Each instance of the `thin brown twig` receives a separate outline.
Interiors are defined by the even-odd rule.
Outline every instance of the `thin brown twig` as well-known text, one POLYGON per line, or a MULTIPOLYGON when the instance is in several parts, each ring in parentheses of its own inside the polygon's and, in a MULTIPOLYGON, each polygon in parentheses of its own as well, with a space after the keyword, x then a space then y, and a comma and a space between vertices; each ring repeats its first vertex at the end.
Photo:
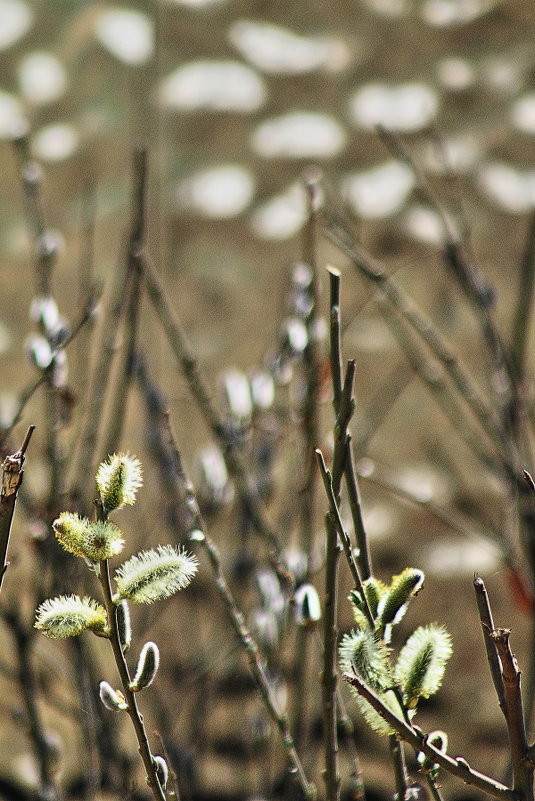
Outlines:
POLYGON ((115 452, 119 447, 125 416, 134 363, 141 298, 141 276, 136 264, 143 250, 146 226, 147 160, 147 150, 139 146, 134 152, 133 159, 133 185, 131 205, 131 227, 126 256, 126 268, 128 288, 128 299, 125 311, 124 332, 125 348, 119 373, 115 380, 112 404, 105 440, 104 452, 108 454, 115 452))
POLYGON ((350 508, 357 547, 358 552, 355 557, 356 562, 361 579, 365 580, 371 576, 373 572, 371 554, 368 538, 363 519, 357 470, 355 468, 351 436, 348 436, 347 441, 344 473, 350 508))
MULTIPOLYGON (((307 289, 310 305, 305 318, 307 340, 302 359, 305 386, 301 410, 301 428, 303 441, 302 456, 304 477, 299 489, 300 519, 300 548, 306 556, 306 570, 303 581, 309 580, 316 538, 315 518, 318 475, 316 465, 315 452, 319 439, 319 422, 318 417, 321 383, 321 357, 317 334, 319 318, 318 303, 319 296, 317 255, 316 251, 318 191, 316 174, 309 171, 303 176, 308 208, 307 220, 303 232, 303 259, 305 267, 310 270, 310 283, 307 289)), ((296 686, 301 689, 295 696, 292 713, 292 730, 296 745, 305 748, 309 722, 308 705, 313 666, 309 657, 311 632, 308 626, 299 626, 296 633, 295 652, 295 668, 296 686)))
POLYGON ((366 686, 359 677, 353 674, 345 673, 343 677, 378 713, 398 734, 401 738, 410 744, 417 751, 421 751, 434 762, 438 764, 451 774, 458 777, 467 784, 477 787, 490 795, 503 801, 519 801, 519 797, 516 791, 488 776, 474 769, 461 757, 454 758, 434 747, 420 730, 413 727, 396 716, 371 689, 366 686))
POLYGON ((2 467, 1 489, 0 494, 0 589, 8 565, 7 554, 13 518, 18 492, 22 483, 24 473, 23 468, 26 450, 36 425, 31 425, 28 429, 21 448, 13 454, 6 457, 3 462, 2 467))
POLYGON ((341 541, 354 583, 355 588, 359 591, 363 598, 364 610, 368 621, 373 630, 374 624, 374 619, 368 604, 366 595, 364 591, 361 577, 354 558, 349 537, 344 528, 334 491, 332 477, 329 471, 326 467, 322 452, 318 450, 316 452, 321 475, 323 480, 329 506, 329 513, 332 517, 334 526, 341 541))
POLYGON ((533 801, 534 795, 533 787, 534 773, 534 765, 528 757, 528 748, 521 690, 521 675, 515 655, 511 652, 510 641, 510 629, 504 628, 498 628, 490 632, 490 636, 494 642, 500 659, 504 694, 505 715, 508 731, 513 771, 513 788, 524 801, 533 801))
POLYGON ((345 223, 333 215, 324 213, 324 228, 327 238, 348 257, 357 271, 374 284, 382 289, 388 302, 402 315, 448 372, 453 383, 462 397, 472 410, 484 431, 500 446, 504 446, 504 433, 499 420, 469 372, 444 337, 432 323, 389 275, 381 264, 372 258, 357 242, 345 223))
POLYGON ((475 576, 473 582, 479 614, 490 671, 492 679, 498 699, 499 706, 503 714, 507 719, 507 710, 504 693, 504 684, 499 656, 498 655, 496 643, 491 634, 495 629, 491 608, 485 584, 481 577, 475 576))

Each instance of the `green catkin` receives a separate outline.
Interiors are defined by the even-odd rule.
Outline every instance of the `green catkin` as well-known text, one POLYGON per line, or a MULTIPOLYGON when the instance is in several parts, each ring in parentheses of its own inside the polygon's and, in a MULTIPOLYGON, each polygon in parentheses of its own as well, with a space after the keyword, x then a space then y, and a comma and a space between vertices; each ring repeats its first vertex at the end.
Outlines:
POLYGON ((100 464, 96 477, 96 481, 102 505, 106 513, 110 513, 126 505, 134 505, 137 493, 142 484, 142 475, 141 464, 137 458, 126 454, 115 454, 100 464))
POLYGON ((106 610, 92 598, 86 597, 82 598, 73 594, 48 599, 41 604, 36 611, 36 620, 34 626, 51 639, 65 639, 79 634, 88 629, 97 634, 107 636, 108 632, 106 610))
POLYGON ((442 682, 446 664, 452 652, 451 639, 449 633, 442 627, 435 624, 419 627, 409 638, 401 650, 394 671, 395 680, 402 689, 404 702, 410 709, 416 706, 420 698, 427 698, 438 691, 442 682))
POLYGON ((407 568, 400 574, 394 577, 390 586, 384 594, 381 599, 378 606, 378 615, 383 628, 388 625, 398 623, 403 616, 410 601, 421 588, 424 581, 424 573, 420 570, 413 568, 407 568))
POLYGON ((149 603, 172 596, 175 592, 187 586, 197 571, 197 558, 180 549, 167 545, 139 553, 132 557, 116 570, 117 596, 113 599, 117 603, 123 599, 128 599, 136 603, 149 603))

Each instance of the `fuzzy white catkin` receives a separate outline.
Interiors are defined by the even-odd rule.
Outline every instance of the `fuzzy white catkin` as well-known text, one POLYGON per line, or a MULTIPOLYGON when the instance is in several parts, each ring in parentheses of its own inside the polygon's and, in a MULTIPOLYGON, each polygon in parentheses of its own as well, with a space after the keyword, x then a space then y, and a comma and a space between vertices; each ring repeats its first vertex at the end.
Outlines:
POLYGON ((130 689, 134 692, 139 691, 149 686, 153 681, 156 675, 159 665, 159 659, 160 659, 158 646, 153 641, 148 641, 142 648, 138 662, 135 675, 130 685, 130 689))
POLYGON ((129 608, 127 603, 124 599, 117 607, 117 624, 119 636, 123 652, 126 652, 130 647, 132 636, 132 632, 129 608))
POLYGON ((157 775, 162 788, 166 787, 168 779, 168 767, 166 762, 164 758, 158 754, 153 757, 154 761, 157 775))
POLYGON ((106 708, 112 711, 120 711, 125 710, 127 706, 124 701, 108 682, 101 680, 99 688, 100 699, 106 708))

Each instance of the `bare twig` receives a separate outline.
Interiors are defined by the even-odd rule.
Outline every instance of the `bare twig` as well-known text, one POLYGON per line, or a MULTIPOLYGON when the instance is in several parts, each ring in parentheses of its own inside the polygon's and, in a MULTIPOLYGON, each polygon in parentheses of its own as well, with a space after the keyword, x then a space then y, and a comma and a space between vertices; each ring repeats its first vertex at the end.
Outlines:
POLYGON ((359 484, 355 467, 352 446, 351 437, 348 435, 344 472, 350 509, 352 517, 358 553, 355 558, 357 565, 359 574, 362 580, 369 578, 372 574, 372 565, 371 554, 367 534, 364 523, 361 505, 359 484))
POLYGON ((17 495, 23 480, 23 467, 26 450, 35 427, 33 424, 28 430, 21 448, 15 453, 5 458, 2 467, 2 476, 0 496, 0 589, 8 565, 7 558, 7 553, 17 495))
POLYGON ((309 291, 311 305, 305 320, 307 332, 307 342, 303 355, 303 364, 306 384, 302 409, 302 426, 304 438, 304 454, 303 459, 305 475, 300 493, 301 511, 301 540, 308 564, 310 563, 314 545, 314 512, 317 478, 315 451, 319 441, 318 416, 320 385, 320 357, 317 334, 318 318, 318 273, 316 251, 317 227, 317 183, 315 175, 307 174, 304 181, 308 200, 308 217, 303 236, 303 255, 305 264, 309 267, 311 280, 309 291))
POLYGON ((129 390, 132 378, 141 296, 141 277, 137 265, 140 255, 143 251, 146 225, 147 159, 147 151, 143 148, 138 148, 134 151, 133 162, 133 183, 131 215, 132 219, 126 259, 126 272, 128 288, 128 299, 125 312, 125 325, 124 338, 126 345, 119 374, 115 379, 112 403, 104 449, 104 453, 114 453, 119 447, 126 409, 129 390))
POLYGON ((340 796, 340 779, 338 763, 337 716, 336 692, 337 684, 336 656, 337 632, 338 559, 340 550, 338 542, 337 530, 333 514, 328 511, 325 522, 327 543, 326 548, 324 623, 324 640, 322 682, 323 710, 325 749, 325 769, 324 776, 326 788, 327 801, 337 801, 340 796))
POLYGON ((518 382, 522 383, 524 378, 526 354, 529 330, 532 317, 535 274, 535 212, 530 217, 526 244, 521 264, 520 284, 518 290, 516 307, 514 316, 511 349, 511 355, 518 382))
POLYGON ((483 632, 485 646, 491 675, 498 699, 499 705, 505 717, 507 718, 507 710, 504 693, 504 685, 500 660, 498 656, 496 643, 491 634, 495 629, 489 599, 484 581, 480 577, 476 576, 473 583, 476 595, 476 599, 483 632))
POLYGON ((346 255, 360 274, 382 289, 388 302, 403 316, 445 368, 458 391, 478 419, 481 426, 498 445, 504 446, 504 434, 499 420, 469 372, 440 332, 390 276, 382 265, 371 257, 357 242, 345 223, 338 218, 324 213, 324 228, 327 238, 346 255))
POLYGON ((337 533, 340 537, 346 558, 348 563, 355 587, 361 594, 363 598, 364 610, 368 621, 373 630, 374 624, 374 620, 364 592, 361 578, 353 555, 350 541, 347 533, 344 528, 341 518, 333 487, 332 476, 326 467, 322 453, 318 450, 316 452, 321 475, 323 480, 326 493, 329 505, 329 513, 332 517, 337 533))
POLYGON ((407 798, 407 792, 409 784, 409 778, 406 765, 405 756, 402 744, 396 735, 390 735, 389 740, 391 757, 394 768, 394 772, 396 791, 396 798, 400 800, 407 798))
POLYGON ((521 689, 521 675, 515 655, 511 651, 509 640, 510 634, 510 629, 498 628, 489 633, 496 646, 501 664, 504 694, 505 714, 507 724, 513 769, 513 788, 524 801, 533 801, 534 796, 533 789, 534 766, 528 758, 528 750, 521 689))
MULTIPOLYGON (((321 357, 317 334, 319 318, 318 311, 318 270, 316 249, 318 192, 316 173, 308 171, 304 177, 304 184, 308 205, 308 217, 303 233, 303 262, 310 271, 310 283, 306 290, 310 304, 305 317, 307 340, 302 359, 305 386, 301 410, 303 480, 299 489, 300 519, 300 539, 301 549, 306 556, 305 582, 309 579, 315 543, 315 518, 318 474, 316 466, 315 451, 319 441, 319 426, 318 415, 321 384, 321 357)), ((295 696, 292 713, 292 729, 296 745, 305 748, 308 730, 308 711, 309 689, 312 678, 313 666, 309 657, 311 631, 310 627, 300 626, 296 632, 295 655, 295 681, 300 690, 295 696)))

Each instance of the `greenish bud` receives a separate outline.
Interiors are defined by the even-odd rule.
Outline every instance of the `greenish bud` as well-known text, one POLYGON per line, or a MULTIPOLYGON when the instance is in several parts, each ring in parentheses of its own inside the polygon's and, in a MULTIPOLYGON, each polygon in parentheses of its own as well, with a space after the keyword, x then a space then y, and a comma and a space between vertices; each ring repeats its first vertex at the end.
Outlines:
POLYGON ((395 669, 395 679, 401 688, 405 705, 409 708, 415 708, 420 698, 427 698, 438 691, 441 684, 447 662, 452 652, 451 637, 443 627, 433 624, 427 626, 418 628, 409 638, 399 654, 395 669))
POLYGON ((100 699, 106 708, 112 711, 124 711, 128 709, 128 706, 122 693, 118 690, 113 689, 109 683, 105 681, 101 681, 99 687, 100 699))
POLYGON ((151 685, 158 671, 160 657, 157 645, 153 641, 148 641, 142 648, 138 662, 135 675, 129 686, 133 692, 137 692, 151 685))
MULTIPOLYGON (((394 693, 391 689, 393 683, 388 658, 388 650, 383 642, 367 628, 363 630, 344 635, 340 643, 339 654, 340 669, 344 673, 354 673, 372 689, 376 692, 383 702, 400 720, 404 719, 403 711, 394 693)), ((379 715, 369 703, 358 694, 357 689, 350 686, 360 710, 369 726, 376 732, 383 735, 390 735, 395 734, 395 730, 379 715)))
POLYGON ((378 614, 382 628, 390 624, 397 624, 402 618, 405 613, 410 601, 419 591, 423 585, 425 577, 423 571, 413 568, 407 568, 400 574, 394 577, 390 586, 382 596, 378 604, 378 614))
POLYGON ((102 505, 107 514, 126 505, 134 505, 137 493, 142 484, 142 471, 140 461, 135 457, 125 454, 114 454, 99 466, 96 477, 96 481, 102 505))
POLYGON ((85 557, 84 546, 91 523, 87 518, 82 518, 76 514, 68 512, 62 512, 52 525, 56 538, 65 550, 80 557, 85 557))
POLYGON ((117 595, 113 598, 115 603, 127 598, 135 603, 149 603, 170 597, 179 590, 187 586, 197 571, 198 563, 196 557, 170 545, 163 546, 159 545, 154 549, 142 552, 132 557, 116 570, 117 595))
POLYGON ((339 659, 342 672, 354 673, 358 676, 375 691, 381 691, 391 687, 393 683, 388 660, 388 651, 383 642, 379 639, 368 629, 347 634, 342 637, 339 648, 339 659))
POLYGON ((64 512, 54 521, 53 526, 56 538, 67 551, 94 563, 113 557, 122 551, 124 544, 123 535, 119 528, 109 521, 101 521, 91 522, 85 518, 81 518, 76 514, 64 512))
POLYGON ((79 634, 84 630, 89 629, 102 636, 109 636, 105 609, 93 599, 87 597, 81 598, 76 595, 68 595, 46 600, 37 608, 35 627, 52 639, 65 639, 79 634))

